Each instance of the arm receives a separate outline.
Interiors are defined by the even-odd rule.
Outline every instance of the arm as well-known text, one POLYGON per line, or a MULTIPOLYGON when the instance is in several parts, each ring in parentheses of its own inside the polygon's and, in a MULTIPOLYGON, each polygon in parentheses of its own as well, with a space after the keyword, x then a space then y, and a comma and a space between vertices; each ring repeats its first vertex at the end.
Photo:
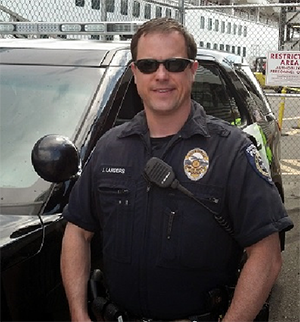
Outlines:
POLYGON ((93 233, 85 230, 71 223, 68 223, 64 235, 62 244, 61 265, 61 269, 62 277, 69 305, 71 317, 71 321, 78 321, 82 322, 87 321, 91 321, 88 315, 87 304, 87 284, 90 272, 90 242, 93 236, 93 233))
POLYGON ((248 258, 243 268, 237 284, 231 304, 222 322, 242 322, 253 321, 262 307, 270 292, 272 287, 276 280, 281 268, 282 263, 279 238, 278 233, 273 233, 273 234, 263 239, 250 247, 246 248, 248 258))

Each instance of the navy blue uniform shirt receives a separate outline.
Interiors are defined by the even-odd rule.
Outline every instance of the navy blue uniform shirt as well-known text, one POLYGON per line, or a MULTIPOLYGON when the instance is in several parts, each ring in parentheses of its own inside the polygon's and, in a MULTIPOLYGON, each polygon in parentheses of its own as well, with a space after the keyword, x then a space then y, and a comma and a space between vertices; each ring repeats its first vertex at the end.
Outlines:
POLYGON ((243 132, 221 120, 206 115, 202 107, 193 101, 190 117, 180 131, 172 137, 161 158, 172 167, 181 185, 192 192, 204 205, 203 206, 179 191, 171 188, 164 189, 150 184, 144 177, 143 172, 146 162, 152 157, 149 134, 144 112, 139 113, 133 120, 109 131, 100 138, 94 151, 80 178, 73 188, 69 203, 63 215, 69 221, 87 230, 95 232, 100 230, 103 241, 103 253, 104 271, 111 299, 121 307, 138 316, 169 320, 182 318, 207 311, 205 300, 208 291, 219 286, 235 283, 237 268, 244 248, 253 244, 273 233, 290 229, 293 225, 287 215, 276 188, 263 167, 256 148, 243 132), (231 225, 234 231, 234 237, 230 236, 214 219, 212 212, 219 214, 231 225))

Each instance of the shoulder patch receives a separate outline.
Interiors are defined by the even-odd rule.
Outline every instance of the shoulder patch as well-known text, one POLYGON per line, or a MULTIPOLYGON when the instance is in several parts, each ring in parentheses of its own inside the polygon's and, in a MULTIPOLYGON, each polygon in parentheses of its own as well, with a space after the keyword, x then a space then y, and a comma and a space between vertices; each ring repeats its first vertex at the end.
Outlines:
POLYGON ((248 161, 254 170, 258 175, 269 183, 273 182, 272 181, 272 178, 271 178, 267 169, 263 161, 259 152, 254 144, 250 144, 245 150, 245 153, 248 161))

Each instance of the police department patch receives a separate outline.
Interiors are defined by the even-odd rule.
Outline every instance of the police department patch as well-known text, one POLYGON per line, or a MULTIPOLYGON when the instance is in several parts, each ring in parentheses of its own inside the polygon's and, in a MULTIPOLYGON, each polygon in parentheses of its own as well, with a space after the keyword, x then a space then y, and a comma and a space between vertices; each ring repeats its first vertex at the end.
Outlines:
POLYGON ((250 144, 245 150, 247 158, 249 162, 257 174, 268 182, 272 182, 272 180, 268 171, 263 161, 259 152, 254 144, 250 144))
POLYGON ((209 158, 206 152, 200 148, 196 148, 188 152, 184 159, 184 169, 185 173, 190 180, 196 181, 202 178, 206 173, 209 167, 209 158))

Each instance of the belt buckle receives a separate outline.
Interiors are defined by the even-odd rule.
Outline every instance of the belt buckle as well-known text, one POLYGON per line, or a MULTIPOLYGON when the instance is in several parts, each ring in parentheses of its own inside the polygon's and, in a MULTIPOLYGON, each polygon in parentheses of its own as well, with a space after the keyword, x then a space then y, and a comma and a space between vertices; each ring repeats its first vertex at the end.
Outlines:
POLYGON ((192 322, 197 322, 204 321, 202 322, 214 321, 211 318, 211 313, 205 313, 203 314, 194 316, 190 316, 189 319, 192 322))
POLYGON ((141 321, 144 322, 152 322, 155 320, 151 319, 142 318, 141 321))

